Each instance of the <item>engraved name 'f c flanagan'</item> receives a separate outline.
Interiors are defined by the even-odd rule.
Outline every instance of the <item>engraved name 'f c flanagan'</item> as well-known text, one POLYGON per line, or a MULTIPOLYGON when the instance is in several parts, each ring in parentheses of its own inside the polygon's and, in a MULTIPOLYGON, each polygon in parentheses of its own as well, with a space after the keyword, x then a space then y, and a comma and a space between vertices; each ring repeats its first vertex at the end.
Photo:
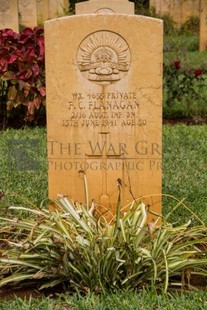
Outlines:
POLYGON ((77 56, 77 60, 79 69, 85 77, 90 81, 100 84, 106 84, 118 81, 128 72, 130 65, 131 59, 130 50, 128 45, 126 41, 119 35, 113 32, 107 31, 98 31, 87 36, 81 43, 78 50, 77 56))

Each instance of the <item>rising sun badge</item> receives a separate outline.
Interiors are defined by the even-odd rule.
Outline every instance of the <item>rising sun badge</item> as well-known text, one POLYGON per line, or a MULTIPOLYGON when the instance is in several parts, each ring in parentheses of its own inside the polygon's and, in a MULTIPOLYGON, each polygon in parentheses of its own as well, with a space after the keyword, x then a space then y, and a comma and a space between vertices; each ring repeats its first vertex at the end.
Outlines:
POLYGON ((78 50, 77 55, 77 60, 79 68, 82 73, 89 81, 94 82, 100 84, 109 84, 120 80, 128 72, 130 65, 130 60, 131 56, 129 47, 126 41, 119 35, 113 32, 107 31, 98 31, 87 36, 81 43, 78 50))

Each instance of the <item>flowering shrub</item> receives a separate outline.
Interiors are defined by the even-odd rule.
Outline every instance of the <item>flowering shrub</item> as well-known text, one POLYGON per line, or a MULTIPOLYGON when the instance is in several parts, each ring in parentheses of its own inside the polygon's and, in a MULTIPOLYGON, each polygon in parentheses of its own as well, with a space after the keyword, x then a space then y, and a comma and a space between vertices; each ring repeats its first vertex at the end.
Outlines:
POLYGON ((189 69, 182 68, 182 63, 178 60, 176 60, 168 65, 164 65, 164 88, 165 104, 169 107, 174 105, 177 103, 181 104, 186 103, 189 110, 193 102, 202 103, 206 100, 202 97, 202 93, 201 91, 204 86, 204 71, 200 69, 193 70, 189 69))
POLYGON ((0 103, 1 113, 3 116, 3 122, 2 127, 5 128, 7 124, 8 117, 11 116, 14 110, 18 110, 19 116, 23 117, 25 121, 34 121, 38 110, 45 105, 45 80, 44 57, 44 43, 43 28, 35 27, 34 29, 26 28, 19 35, 10 29, 6 29, 0 30, 0 103))

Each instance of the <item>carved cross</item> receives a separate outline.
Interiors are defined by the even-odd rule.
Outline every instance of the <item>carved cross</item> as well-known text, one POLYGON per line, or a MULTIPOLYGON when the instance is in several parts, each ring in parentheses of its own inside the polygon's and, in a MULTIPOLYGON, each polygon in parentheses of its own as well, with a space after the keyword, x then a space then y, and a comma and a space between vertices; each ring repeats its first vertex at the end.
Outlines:
MULTIPOLYGON (((110 133, 111 132, 100 132, 99 134, 101 135, 103 144, 102 150, 98 150, 100 151, 100 154, 94 155, 96 154, 85 154, 86 156, 87 157, 91 159, 101 159, 105 166, 105 168, 107 164, 107 160, 111 158, 119 158, 124 155, 124 153, 118 154, 108 154, 110 147, 109 145, 108 147, 108 140, 107 138, 110 133)), ((102 192, 101 196, 108 196, 107 189, 107 169, 102 169, 102 192)))

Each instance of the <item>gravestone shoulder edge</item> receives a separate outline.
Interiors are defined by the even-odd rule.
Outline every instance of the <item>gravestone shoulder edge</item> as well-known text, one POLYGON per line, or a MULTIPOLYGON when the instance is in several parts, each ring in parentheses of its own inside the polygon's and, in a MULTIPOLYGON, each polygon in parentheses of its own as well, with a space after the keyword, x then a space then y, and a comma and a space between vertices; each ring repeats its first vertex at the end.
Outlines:
POLYGON ((140 22, 148 22, 157 23, 163 26, 163 20, 156 18, 140 15, 120 14, 107 14, 107 15, 103 13, 97 14, 92 13, 88 14, 84 14, 78 15, 66 16, 48 20, 44 23, 46 27, 51 25, 54 24, 62 23, 63 24, 71 21, 78 20, 90 19, 92 23, 93 20, 98 20, 102 19, 105 20, 106 18, 110 20, 110 19, 114 21, 114 23, 117 19, 122 18, 132 20, 136 20, 140 22))

